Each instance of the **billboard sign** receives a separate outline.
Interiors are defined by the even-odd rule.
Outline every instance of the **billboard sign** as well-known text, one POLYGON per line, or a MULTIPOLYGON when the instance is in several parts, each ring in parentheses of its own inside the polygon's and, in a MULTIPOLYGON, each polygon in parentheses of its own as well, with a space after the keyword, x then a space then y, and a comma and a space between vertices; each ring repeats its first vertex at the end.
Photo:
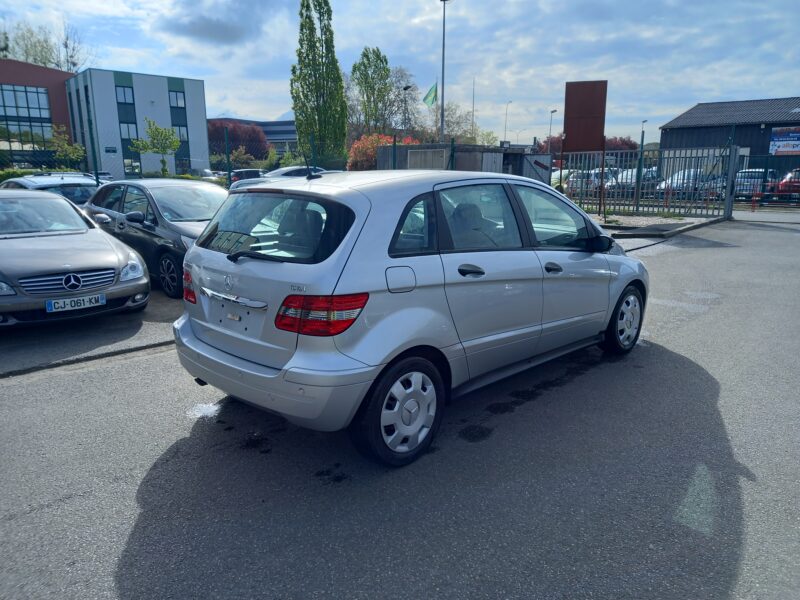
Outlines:
POLYGON ((605 120, 607 89, 607 80, 595 81, 567 82, 565 92, 564 125, 564 151, 579 152, 603 151, 605 143, 604 128, 605 120))
POLYGON ((774 127, 771 131, 771 138, 769 148, 769 154, 778 156, 795 155, 800 155, 800 126, 794 126, 790 127, 774 127))

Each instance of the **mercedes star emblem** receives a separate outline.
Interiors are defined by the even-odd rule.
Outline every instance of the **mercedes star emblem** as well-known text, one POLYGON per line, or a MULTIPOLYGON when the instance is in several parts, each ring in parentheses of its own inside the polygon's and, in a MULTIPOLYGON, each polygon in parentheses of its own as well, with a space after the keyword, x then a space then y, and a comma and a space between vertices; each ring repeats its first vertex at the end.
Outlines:
POLYGON ((225 275, 224 278, 224 286, 225 290, 230 291, 232 288, 232 280, 230 276, 231 275, 225 275))
POLYGON ((64 288, 70 291, 76 291, 80 289, 82 285, 82 280, 77 274, 71 273, 65 276, 62 281, 64 288))

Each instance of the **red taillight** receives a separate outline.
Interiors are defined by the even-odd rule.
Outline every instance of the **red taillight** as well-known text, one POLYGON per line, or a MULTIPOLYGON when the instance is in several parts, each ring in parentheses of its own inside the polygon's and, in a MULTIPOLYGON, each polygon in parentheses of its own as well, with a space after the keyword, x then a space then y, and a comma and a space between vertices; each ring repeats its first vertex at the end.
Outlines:
POLYGON ((193 289, 192 277, 190 271, 184 268, 183 277, 183 296, 184 300, 195 305, 197 302, 195 291, 193 289))
POLYGON ((278 329, 295 332, 305 335, 318 336, 333 336, 341 333, 348 329, 357 318, 369 299, 369 293, 354 294, 333 296, 313 296, 291 295, 284 300, 276 316, 275 325, 278 329))

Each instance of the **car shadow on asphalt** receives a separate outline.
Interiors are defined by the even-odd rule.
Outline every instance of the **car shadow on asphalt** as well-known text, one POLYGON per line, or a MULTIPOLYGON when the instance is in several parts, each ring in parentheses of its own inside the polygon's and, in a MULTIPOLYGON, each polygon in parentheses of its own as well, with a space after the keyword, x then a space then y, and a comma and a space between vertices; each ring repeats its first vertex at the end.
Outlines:
POLYGON ((221 400, 218 415, 197 420, 188 436, 175 442, 150 468, 136 492, 140 511, 116 567, 115 582, 121 598, 258 597, 282 598, 339 597, 698 598, 728 598, 735 584, 743 541, 743 516, 740 477, 755 477, 735 460, 718 406, 720 384, 698 364, 659 345, 644 342, 630 355, 613 361, 595 349, 584 350, 453 401, 445 414, 445 423, 430 453, 404 469, 388 469, 362 459, 350 446, 345 433, 325 434, 299 429, 274 416, 229 399, 221 400))
POLYGON ((141 312, 100 315, 67 321, 18 326, 0 330, 0 354, 4 359, 0 369, 0 375, 44 366, 62 361, 73 360, 77 357, 101 353, 110 348, 118 349, 122 346, 132 349, 152 342, 172 339, 171 327, 167 325, 177 319, 183 309, 182 301, 168 298, 160 290, 153 290, 147 308, 141 312))

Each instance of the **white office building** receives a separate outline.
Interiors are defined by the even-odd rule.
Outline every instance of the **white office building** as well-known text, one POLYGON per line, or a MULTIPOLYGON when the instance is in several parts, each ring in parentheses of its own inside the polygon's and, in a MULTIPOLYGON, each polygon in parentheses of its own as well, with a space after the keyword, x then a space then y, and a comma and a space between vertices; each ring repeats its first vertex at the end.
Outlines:
POLYGON ((89 169, 109 172, 116 178, 138 177, 143 173, 160 171, 160 155, 140 154, 130 149, 131 139, 146 138, 146 117, 161 127, 172 127, 181 141, 181 146, 174 155, 167 158, 169 172, 173 174, 189 174, 209 167, 209 158, 204 81, 88 68, 67 81, 67 95, 73 139, 86 148, 89 169))

